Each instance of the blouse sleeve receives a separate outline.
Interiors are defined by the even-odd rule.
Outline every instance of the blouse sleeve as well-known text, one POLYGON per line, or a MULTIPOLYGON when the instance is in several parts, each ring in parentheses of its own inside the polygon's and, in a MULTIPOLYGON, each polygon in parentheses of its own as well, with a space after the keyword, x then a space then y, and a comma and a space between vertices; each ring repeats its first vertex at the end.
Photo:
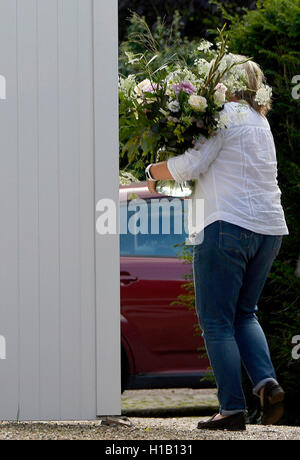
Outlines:
POLYGON ((220 129, 217 133, 208 139, 204 138, 193 147, 186 150, 183 154, 169 158, 167 161, 167 166, 175 181, 180 183, 184 181, 199 178, 200 174, 204 174, 208 169, 210 165, 217 157, 223 145, 224 139, 224 130, 220 129))

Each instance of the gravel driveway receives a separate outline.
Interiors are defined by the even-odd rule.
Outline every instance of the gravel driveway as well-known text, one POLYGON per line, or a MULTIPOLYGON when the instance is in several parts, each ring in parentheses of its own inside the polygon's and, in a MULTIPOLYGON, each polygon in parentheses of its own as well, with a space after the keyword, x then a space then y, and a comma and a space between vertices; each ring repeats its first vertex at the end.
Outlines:
POLYGON ((133 426, 115 425, 104 426, 101 421, 81 422, 0 422, 0 440, 19 440, 23 439, 42 440, 58 440, 62 439, 79 440, 204 440, 300 440, 300 427, 247 425, 247 430, 243 432, 209 431, 197 430, 197 422, 201 419, 205 419, 217 409, 216 389, 197 390, 185 389, 178 389, 174 390, 133 390, 124 392, 122 396, 122 412, 129 420, 133 426))
POLYGON ((100 422, 16 422, 12 423, 4 422, 0 423, 0 440, 112 440, 300 440, 300 427, 247 425, 246 432, 205 431, 196 429, 197 422, 200 417, 181 417, 177 418, 133 418, 129 419, 135 424, 132 428, 117 426, 102 426, 100 422))

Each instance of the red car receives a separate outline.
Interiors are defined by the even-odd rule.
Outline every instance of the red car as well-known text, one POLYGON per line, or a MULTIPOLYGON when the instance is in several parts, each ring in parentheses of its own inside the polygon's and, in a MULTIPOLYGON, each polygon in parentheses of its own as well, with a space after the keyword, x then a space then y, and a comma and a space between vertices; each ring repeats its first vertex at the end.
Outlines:
POLYGON ((168 219, 170 202, 173 198, 149 193, 145 181, 136 185, 120 186, 120 250, 121 318, 122 370, 122 390, 126 389, 188 387, 197 388, 205 386, 200 380, 206 375, 209 363, 207 358, 202 358, 198 348, 204 345, 202 337, 195 335, 195 327, 197 320, 195 312, 182 305, 170 305, 179 295, 187 292, 180 286, 186 282, 183 275, 191 273, 192 267, 190 263, 185 263, 177 257, 182 248, 173 245, 183 242, 187 236, 183 228, 182 233, 175 232, 175 217, 184 224, 185 218, 183 199, 178 199, 181 207, 171 210, 171 219, 168 219), (141 233, 133 234, 134 221, 137 217, 137 210, 139 210, 141 233), (162 220, 164 216, 170 223, 170 235, 162 230, 162 220), (136 193, 143 203, 141 207, 136 207, 139 201, 130 199, 131 193, 136 193))

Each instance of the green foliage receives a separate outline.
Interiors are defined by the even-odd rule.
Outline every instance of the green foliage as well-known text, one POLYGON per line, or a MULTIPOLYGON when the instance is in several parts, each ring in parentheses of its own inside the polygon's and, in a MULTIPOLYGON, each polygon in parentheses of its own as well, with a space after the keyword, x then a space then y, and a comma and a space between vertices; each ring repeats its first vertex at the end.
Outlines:
MULTIPOLYGON (((121 44, 119 48, 119 73, 124 76, 134 73, 146 78, 146 74, 140 74, 140 67, 138 64, 134 65, 129 65, 127 56, 145 52, 145 42, 148 42, 148 52, 157 52, 160 63, 165 63, 167 59, 183 61, 188 65, 191 65, 193 61, 193 53, 199 41, 189 40, 185 37, 182 38, 181 34, 183 26, 182 19, 178 11, 175 11, 170 24, 167 26, 163 19, 159 16, 151 30, 144 16, 140 16, 134 12, 130 18, 130 24, 128 28, 127 38, 121 44)), ((156 61, 155 66, 159 67, 156 61)))
MULTIPOLYGON (((145 17, 151 28, 157 21, 158 17, 163 18, 166 25, 166 34, 169 30, 176 10, 180 11, 182 25, 181 28, 181 34, 191 40, 198 37, 210 38, 209 33, 209 29, 213 30, 223 25, 223 20, 222 15, 217 14, 215 1, 203 0, 153 0, 146 2, 139 0, 119 0, 119 33, 120 41, 126 40, 127 34, 127 18, 132 10, 145 17)), ((239 0, 238 2, 231 0, 222 0, 221 3, 225 5, 231 12, 242 13, 245 6, 249 8, 255 7, 256 0, 239 0)))
MULTIPOLYGON (((190 66, 192 62, 192 57, 197 43, 181 37, 182 23, 179 13, 175 11, 170 24, 169 23, 167 28, 163 19, 159 16, 151 31, 145 18, 133 13, 130 18, 130 24, 128 28, 127 39, 119 46, 119 74, 125 77, 131 74, 144 78, 149 78, 149 74, 169 62, 174 64, 180 60, 185 62, 190 66), (151 62, 142 74, 140 62, 129 62, 133 56, 139 54, 147 56, 153 55, 154 51, 157 54, 158 58, 151 62), (145 48, 145 43, 149 45, 145 48)), ((120 169, 125 169, 133 158, 134 146, 132 142, 132 126, 135 126, 135 136, 137 143, 145 124, 145 118, 140 117, 140 130, 134 119, 134 111, 128 119, 127 125, 128 135, 128 146, 123 144, 123 139, 126 139, 126 127, 120 134, 122 153, 120 157, 120 169), (131 151, 126 150, 131 146, 131 151)), ((145 158, 153 150, 156 145, 158 137, 153 126, 151 132, 153 136, 149 137, 149 131, 145 132, 143 138, 143 148, 145 152, 145 158)), ((142 179, 145 165, 141 159, 140 164, 135 164, 135 169, 138 177, 142 179)), ((123 110, 127 110, 127 106, 120 101, 120 116, 123 116, 123 110)), ((152 162, 156 161, 153 157, 152 162)))

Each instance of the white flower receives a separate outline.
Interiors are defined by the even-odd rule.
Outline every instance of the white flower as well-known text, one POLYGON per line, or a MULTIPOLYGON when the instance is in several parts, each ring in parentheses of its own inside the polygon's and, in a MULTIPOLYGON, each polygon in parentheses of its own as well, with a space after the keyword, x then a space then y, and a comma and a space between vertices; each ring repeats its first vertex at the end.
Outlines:
POLYGON ((195 59, 194 64, 197 68, 200 75, 206 76, 209 72, 211 66, 210 62, 209 62, 202 58, 198 58, 200 59, 195 59))
MULTIPOLYGON (((222 44, 222 42, 216 42, 217 49, 219 50, 221 48, 222 44)), ((228 49, 228 45, 225 45, 225 48, 224 48, 226 52, 228 49)))
POLYGON ((182 68, 178 68, 173 71, 173 72, 169 73, 165 79, 165 80, 170 87, 175 84, 178 84, 183 81, 188 81, 193 84, 195 85, 198 81, 198 80, 197 76, 186 67, 182 68))
POLYGON ((172 112, 178 112, 180 109, 180 105, 178 101, 174 100, 175 101, 171 101, 168 105, 169 110, 172 112))
POLYGON ((172 90, 168 85, 166 88, 165 94, 169 96, 174 95, 174 90, 172 90))
POLYGON ((218 83, 215 88, 217 92, 219 92, 223 94, 226 94, 227 90, 227 88, 224 84, 220 83, 218 83))
POLYGON ((198 111, 203 112, 206 110, 207 106, 207 102, 206 98, 201 96, 195 95, 191 95, 188 100, 189 105, 195 110, 198 111))
POLYGON ((151 81, 149 79, 145 79, 137 85, 135 87, 135 92, 140 96, 142 96, 144 91, 151 86, 151 81))
POLYGON ((238 64, 236 63, 241 62, 241 58, 238 57, 231 53, 227 53, 222 59, 218 67, 218 73, 222 74, 225 70, 225 73, 222 78, 221 82, 226 86, 229 92, 233 94, 237 91, 247 90, 247 75, 245 70, 242 64, 238 64), (226 71, 229 67, 234 64, 235 64, 231 69, 226 71))
POLYGON ((266 85, 263 84, 257 91, 256 93, 255 100, 259 105, 265 105, 270 102, 270 101, 272 94, 272 89, 270 86, 266 85))
POLYGON ((213 45, 212 43, 206 40, 202 40, 200 44, 197 48, 199 51, 203 51, 205 53, 209 51, 209 50, 213 45))
POLYGON ((151 92, 153 86, 152 82, 148 79, 145 79, 137 85, 135 86, 134 90, 137 96, 137 99, 136 99, 139 104, 143 104, 146 100, 147 102, 148 103, 153 103, 154 101, 154 99, 150 98, 145 98, 144 93, 145 92, 151 92))
POLYGON ((132 74, 127 77, 128 78, 119 77, 119 82, 118 87, 119 85, 119 89, 127 98, 131 98, 133 95, 133 91, 136 84, 135 79, 135 75, 132 74))
POLYGON ((218 83, 215 88, 214 99, 217 105, 222 105, 225 103, 226 97, 227 88, 224 84, 220 83, 218 83))

